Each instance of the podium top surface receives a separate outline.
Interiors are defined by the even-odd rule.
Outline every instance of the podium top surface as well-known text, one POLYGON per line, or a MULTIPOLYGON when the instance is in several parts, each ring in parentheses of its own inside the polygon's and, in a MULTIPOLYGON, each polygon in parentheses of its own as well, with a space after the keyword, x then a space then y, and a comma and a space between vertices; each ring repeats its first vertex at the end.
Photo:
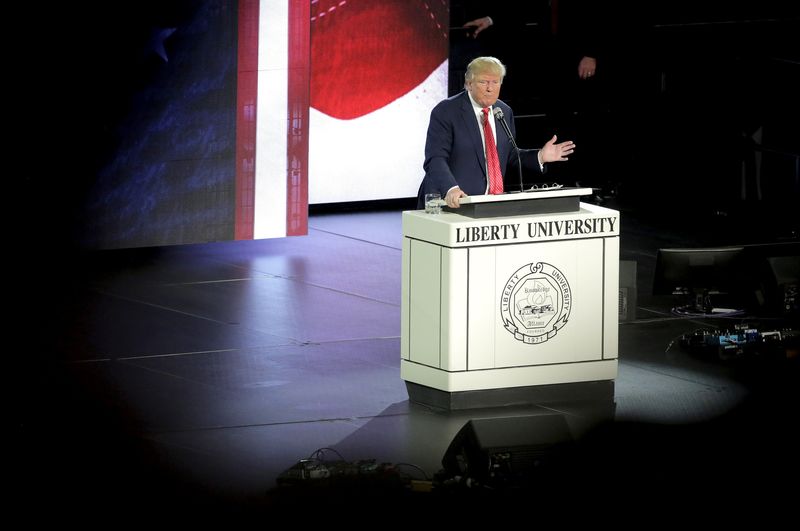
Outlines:
POLYGON ((475 195, 461 198, 460 209, 451 209, 444 207, 447 212, 456 212, 461 215, 474 218, 491 218, 516 215, 528 215, 563 212, 575 212, 579 211, 580 196, 591 195, 593 189, 576 187, 560 188, 552 188, 531 190, 494 195, 475 195))
POLYGON ((524 201, 565 197, 570 197, 592 195, 592 188, 566 187, 561 188, 529 190, 522 192, 514 192, 497 195, 476 195, 463 197, 459 202, 463 205, 489 203, 515 201, 524 201))

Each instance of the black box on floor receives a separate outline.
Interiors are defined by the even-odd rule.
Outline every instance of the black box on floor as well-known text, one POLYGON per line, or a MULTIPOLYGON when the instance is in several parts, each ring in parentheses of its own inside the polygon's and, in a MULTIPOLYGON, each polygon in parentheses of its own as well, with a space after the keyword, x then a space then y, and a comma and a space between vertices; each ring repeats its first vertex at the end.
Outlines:
POLYGON ((637 261, 620 260, 619 267, 619 321, 631 321, 636 319, 637 298, 638 298, 636 281, 637 271, 637 261))
POLYGON ((571 433, 565 418, 561 415, 535 415, 531 416, 473 419, 467 422, 456 435, 441 460, 445 471, 451 477, 460 477, 495 486, 521 484, 530 481, 537 470, 556 461, 558 456, 572 441, 571 433))

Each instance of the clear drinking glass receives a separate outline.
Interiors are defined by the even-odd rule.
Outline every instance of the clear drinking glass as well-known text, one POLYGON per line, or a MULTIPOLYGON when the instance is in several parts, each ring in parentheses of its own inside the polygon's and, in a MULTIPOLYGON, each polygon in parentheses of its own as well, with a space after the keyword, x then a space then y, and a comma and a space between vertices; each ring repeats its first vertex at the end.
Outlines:
POLYGON ((438 193, 430 193, 425 195, 425 212, 428 214, 437 214, 441 213, 441 204, 442 206, 441 195, 438 193))

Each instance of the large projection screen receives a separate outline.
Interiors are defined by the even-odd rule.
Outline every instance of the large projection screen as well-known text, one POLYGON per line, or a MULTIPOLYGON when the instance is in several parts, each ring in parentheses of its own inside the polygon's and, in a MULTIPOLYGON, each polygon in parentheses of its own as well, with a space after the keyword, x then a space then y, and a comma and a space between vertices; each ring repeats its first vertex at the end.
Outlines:
MULTIPOLYGON (((91 112, 81 121, 92 136, 82 138, 74 152, 89 159, 83 167, 65 163, 80 176, 59 176, 64 204, 54 206, 72 217, 80 246, 109 249, 283 237, 308 233, 308 204, 328 204, 414 197, 423 175, 424 144, 430 109, 447 94, 449 1, 403 0, 198 0, 165 8, 157 3, 107 5, 108 19, 120 18, 120 26, 103 32, 104 47, 91 62, 85 108, 91 112)), ((53 138, 68 151, 66 139, 53 138)))
MULTIPOLYGON (((449 1, 393 0, 320 0, 311 2, 311 74, 308 169, 309 204, 320 204, 414 197, 423 176, 424 144, 431 108, 447 96, 447 70, 449 1)), ((268 136, 258 138, 256 167, 270 151, 268 136)), ((268 90, 259 90, 259 98, 272 96, 268 90)), ((265 103, 260 99, 258 109, 265 109, 265 103)))

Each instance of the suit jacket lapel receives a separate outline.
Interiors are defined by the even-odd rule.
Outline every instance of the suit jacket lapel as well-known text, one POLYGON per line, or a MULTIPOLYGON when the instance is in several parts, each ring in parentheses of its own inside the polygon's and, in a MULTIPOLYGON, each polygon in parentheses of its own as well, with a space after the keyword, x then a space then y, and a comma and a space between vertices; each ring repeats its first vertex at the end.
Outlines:
POLYGON ((478 161, 484 175, 486 177, 486 162, 482 136, 482 131, 478 122, 468 95, 465 90, 463 94, 461 106, 461 117, 464 123, 464 129, 467 133, 473 144, 478 161))

